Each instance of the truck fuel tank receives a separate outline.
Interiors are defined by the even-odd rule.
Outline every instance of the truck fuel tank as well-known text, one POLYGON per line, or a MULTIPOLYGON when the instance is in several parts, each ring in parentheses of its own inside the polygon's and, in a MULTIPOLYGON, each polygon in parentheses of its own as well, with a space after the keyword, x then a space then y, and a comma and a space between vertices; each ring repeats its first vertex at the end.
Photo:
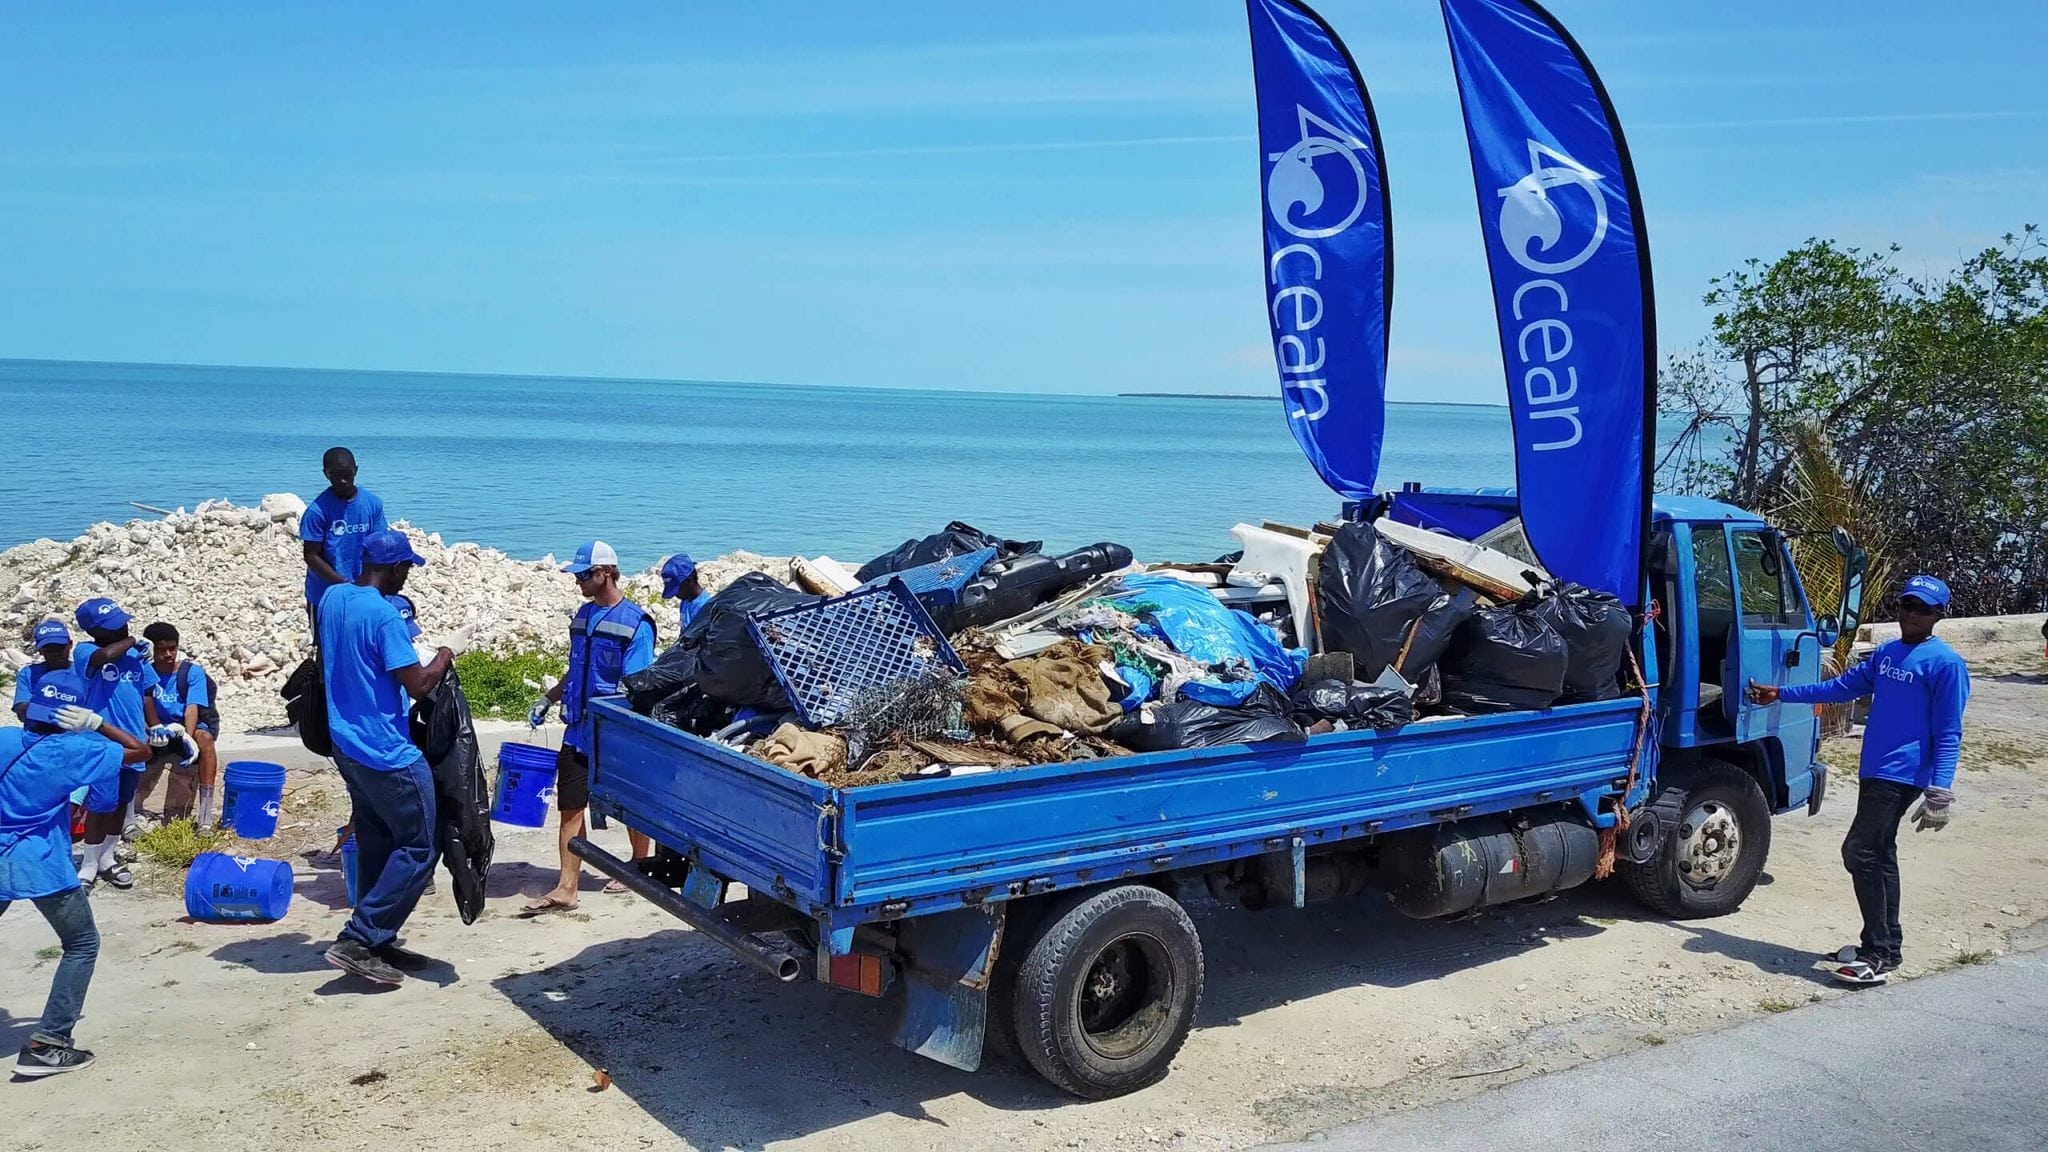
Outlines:
POLYGON ((1458 915, 1480 907, 1544 896, 1581 884, 1593 877, 1599 851, 1599 831, 1565 813, 1539 812, 1489 816, 1397 833, 1382 840, 1380 860, 1384 887, 1394 907, 1408 916, 1427 919, 1458 915))

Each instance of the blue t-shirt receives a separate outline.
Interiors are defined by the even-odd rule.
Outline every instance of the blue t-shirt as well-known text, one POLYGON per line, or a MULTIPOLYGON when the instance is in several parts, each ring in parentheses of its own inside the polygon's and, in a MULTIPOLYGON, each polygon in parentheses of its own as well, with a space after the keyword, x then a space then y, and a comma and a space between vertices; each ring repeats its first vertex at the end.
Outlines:
POLYGON ((13 703, 17 705, 27 704, 36 685, 42 677, 53 671, 62 670, 69 666, 63 665, 52 666, 40 662, 20 669, 16 677, 13 695, 13 703))
MULTIPOLYGON (((646 669, 654 660, 655 628, 651 618, 641 620, 621 662, 621 676, 646 669)), ((566 727, 562 741, 566 746, 588 753, 592 742, 592 715, 585 699, 583 711, 577 720, 566 727)), ((610 611, 587 603, 579 611, 579 616, 589 613, 595 613, 600 621, 610 611)), ((565 675, 580 675, 583 670, 570 668, 565 675)))
POLYGON ((48 897, 80 886, 71 856, 70 808, 72 792, 87 788, 87 804, 94 810, 112 810, 117 802, 123 748, 97 733, 30 734, 19 728, 0 729, 0 902, 48 897))
MULTIPOLYGON (((302 541, 320 543, 324 557, 346 581, 352 581, 360 574, 362 547, 368 534, 388 529, 381 500, 368 490, 359 488, 354 499, 344 502, 329 488, 311 502, 301 518, 300 535, 302 541)), ((305 594, 308 602, 317 606, 329 583, 313 572, 309 565, 305 582, 305 594)))
POLYGON ((181 661, 180 666, 167 675, 159 673, 154 693, 157 712, 161 723, 184 723, 186 706, 197 706, 203 710, 212 705, 207 686, 206 673, 195 661, 181 661))
POLYGON ((687 629, 711 599, 711 592, 701 592, 693 599, 679 601, 678 606, 680 617, 679 632, 687 629))
POLYGON ((317 607, 318 629, 331 735, 335 750, 374 770, 395 771, 421 759, 421 752, 409 741, 406 696, 393 671, 420 663, 399 613, 373 588, 350 584, 330 587, 317 607))
POLYGON ((1864 661, 1833 680, 1818 684, 1781 688, 1780 700, 1787 703, 1843 703, 1869 695, 1872 699, 1861 755, 1860 778, 1891 781, 1916 787, 1950 788, 1958 765, 1964 709, 1971 689, 1964 659, 1937 636, 1913 645, 1895 639, 1881 646, 1864 661))
MULTIPOLYGON (((100 649, 98 643, 80 642, 74 647, 73 670, 84 680, 87 694, 86 705, 101 715, 104 721, 139 739, 146 739, 148 726, 142 701, 158 687, 158 678, 151 664, 132 647, 96 672, 89 671, 90 658, 100 649)), ((131 765, 132 770, 142 771, 147 765, 131 765)))

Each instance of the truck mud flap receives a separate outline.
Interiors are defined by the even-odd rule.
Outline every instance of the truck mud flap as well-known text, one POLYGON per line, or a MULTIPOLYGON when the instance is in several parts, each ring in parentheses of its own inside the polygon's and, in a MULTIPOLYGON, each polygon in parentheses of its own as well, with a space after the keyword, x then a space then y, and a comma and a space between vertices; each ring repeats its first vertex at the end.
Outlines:
POLYGON ((897 927, 904 995, 900 998, 892 1041, 901 1048, 963 1071, 976 1071, 981 1065, 988 1012, 988 990, 999 953, 1007 907, 1001 903, 905 919, 897 927))

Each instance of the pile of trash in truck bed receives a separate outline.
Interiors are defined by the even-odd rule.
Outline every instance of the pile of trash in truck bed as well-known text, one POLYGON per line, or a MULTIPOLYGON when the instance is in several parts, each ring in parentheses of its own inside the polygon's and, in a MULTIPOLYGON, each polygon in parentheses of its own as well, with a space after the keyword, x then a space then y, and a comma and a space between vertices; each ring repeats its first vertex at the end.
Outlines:
POLYGON ((1000 539, 959 521, 849 571, 827 556, 795 562, 796 587, 752 573, 713 596, 677 643, 623 684, 635 712, 832 785, 852 786, 1217 745, 1298 742, 1328 732, 1393 728, 1440 717, 1535 709, 1620 696, 1632 618, 1614 596, 1547 578, 1512 530, 1472 542, 1384 519, 1301 528, 1272 524, 1233 528, 1242 550, 1212 563, 1139 565, 1127 548, 1107 542, 1052 556, 1039 543, 1000 539))

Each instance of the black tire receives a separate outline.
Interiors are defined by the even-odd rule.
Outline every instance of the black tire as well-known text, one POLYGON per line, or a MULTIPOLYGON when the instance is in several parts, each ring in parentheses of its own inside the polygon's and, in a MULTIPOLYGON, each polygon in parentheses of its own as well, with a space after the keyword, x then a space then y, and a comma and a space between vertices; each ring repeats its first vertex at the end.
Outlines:
MULTIPOLYGON (((1736 911, 1753 891, 1764 871, 1771 840, 1771 809, 1756 781, 1738 766, 1719 760, 1703 759, 1683 765, 1656 798, 1656 807, 1677 814, 1655 859, 1639 866, 1624 861, 1617 867, 1634 897, 1651 910, 1676 920, 1717 917, 1736 911), (1723 871, 1706 882, 1694 879, 1688 874, 1701 871, 1687 845, 1697 829, 1725 824, 1737 831, 1732 858, 1723 871)), ((1711 838, 1706 851, 1711 865, 1714 842, 1711 838)))
POLYGON ((1163 1079, 1193 1024, 1203 987, 1204 963, 1199 938, 1192 922, 1178 902, 1151 887, 1129 885, 1096 893, 1049 920, 1020 960, 1008 996, 1015 1041, 1032 1069, 1060 1090, 1087 1099, 1109 1099, 1141 1089, 1163 1079))

